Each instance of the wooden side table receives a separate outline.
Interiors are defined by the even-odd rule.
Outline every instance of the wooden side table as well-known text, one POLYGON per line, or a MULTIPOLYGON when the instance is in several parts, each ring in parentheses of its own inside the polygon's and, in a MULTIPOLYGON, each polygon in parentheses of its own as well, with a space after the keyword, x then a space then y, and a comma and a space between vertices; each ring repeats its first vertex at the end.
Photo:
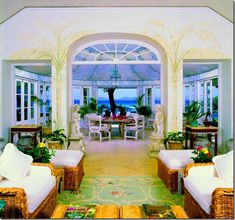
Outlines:
MULTIPOLYGON (((121 206, 120 209, 120 218, 129 218, 127 219, 135 218, 139 218, 143 219, 145 218, 143 208, 142 206, 121 206)), ((188 218, 187 214, 186 213, 182 207, 178 206, 171 206, 172 211, 174 214, 176 218, 188 218)))
POLYGON ((42 142, 42 126, 40 125, 16 125, 18 126, 14 126, 10 127, 11 143, 13 143, 13 139, 15 134, 18 134, 18 138, 20 138, 21 134, 22 133, 23 133, 27 132, 32 134, 33 136, 33 143, 36 148, 37 142, 37 134, 41 135, 40 136, 40 142, 42 142))
POLYGON ((188 142, 187 144, 189 138, 189 134, 191 134, 190 141, 190 149, 194 149, 194 143, 193 136, 200 133, 204 133, 210 135, 210 134, 214 135, 215 139, 214 150, 214 156, 216 156, 218 151, 218 127, 214 127, 212 126, 206 127, 202 126, 194 127, 187 125, 185 127, 186 134, 185 132, 185 147, 187 150, 188 146, 188 142))
POLYGON ((63 193, 64 191, 64 168, 62 167, 55 167, 54 171, 55 171, 56 182, 57 190, 59 193, 63 193))
MULTIPOLYGON (((109 218, 114 219, 119 218, 119 210, 117 205, 97 205, 96 207, 96 211, 95 218, 100 218, 104 219, 105 218, 109 218)), ((66 214, 67 208, 70 206, 66 205, 57 205, 51 217, 52 218, 64 218, 65 212, 66 214)))

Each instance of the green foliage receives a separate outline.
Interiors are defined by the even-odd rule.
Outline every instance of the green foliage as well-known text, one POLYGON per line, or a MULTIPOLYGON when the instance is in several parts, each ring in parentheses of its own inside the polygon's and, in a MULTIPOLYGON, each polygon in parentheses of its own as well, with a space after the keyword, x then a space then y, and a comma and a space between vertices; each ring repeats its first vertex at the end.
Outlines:
POLYGON ((182 142, 185 140, 185 133, 180 131, 176 132, 168 132, 167 135, 166 135, 164 140, 165 144, 169 141, 182 142))
POLYGON ((111 111, 109 106, 108 106, 104 104, 100 105, 98 105, 97 113, 100 115, 102 115, 103 112, 105 112, 105 116, 110 116, 111 111))
POLYGON ((36 96, 32 96, 31 99, 32 102, 35 103, 40 106, 46 105, 46 103, 44 102, 42 102, 44 101, 36 96))
POLYGON ((53 155, 55 155, 55 151, 51 149, 46 148, 44 143, 40 143, 37 147, 33 147, 33 148, 26 151, 25 153, 32 156, 33 157, 33 161, 35 162, 46 163, 50 163, 50 160, 53 155), (43 144, 43 147, 40 147, 41 144, 43 144))
POLYGON ((36 96, 32 96, 31 99, 32 102, 37 104, 38 106, 46 106, 46 107, 46 112, 50 113, 49 114, 47 117, 46 126, 50 127, 52 122, 51 121, 51 117, 52 107, 48 106, 50 107, 47 106, 46 105, 46 102, 42 102, 44 101, 36 96))
POLYGON ((195 149, 192 153, 196 154, 196 157, 191 157, 194 161, 196 163, 202 163, 211 162, 212 160, 212 156, 208 149, 206 147, 200 146, 199 147, 195 149))
POLYGON ((152 111, 150 107, 148 106, 143 105, 143 100, 144 94, 142 95, 137 97, 136 101, 137 103, 137 105, 132 105, 134 106, 136 110, 139 115, 144 115, 146 117, 150 117, 152 115, 152 111))
POLYGON ((79 112, 81 116, 81 118, 84 118, 85 115, 91 113, 97 113, 98 110, 97 105, 97 101, 96 99, 92 97, 90 100, 90 101, 88 105, 84 104, 86 105, 80 107, 80 111, 79 112))
POLYGON ((213 97, 212 102, 213 109, 214 111, 218 111, 218 96, 214 96, 216 97, 213 97))
POLYGON ((55 130, 50 134, 47 135, 45 139, 45 142, 49 140, 50 141, 60 141, 61 144, 65 143, 63 142, 69 139, 67 137, 64 133, 64 129, 58 129, 56 130, 55 130))
POLYGON ((186 112, 184 113, 183 114, 186 119, 186 124, 191 124, 192 121, 195 121, 208 113, 204 112, 206 113, 201 113, 201 104, 199 102, 195 101, 193 101, 190 105, 186 107, 186 112))
POLYGON ((117 108, 120 112, 121 117, 122 116, 126 116, 126 107, 121 105, 119 105, 118 107, 117 105, 117 108))
POLYGON ((90 101, 89 105, 92 113, 96 113, 97 111, 97 100, 95 98, 91 97, 90 100, 90 101))

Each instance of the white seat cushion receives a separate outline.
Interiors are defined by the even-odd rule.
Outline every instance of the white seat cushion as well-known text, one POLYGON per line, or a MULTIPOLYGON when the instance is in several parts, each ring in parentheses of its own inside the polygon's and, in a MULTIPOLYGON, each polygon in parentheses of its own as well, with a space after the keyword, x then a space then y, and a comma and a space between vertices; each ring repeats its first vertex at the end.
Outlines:
POLYGON ((164 163, 167 167, 173 169, 177 169, 184 168, 187 164, 192 163, 193 163, 193 161, 190 157, 196 156, 191 152, 194 150, 161 150, 159 154, 159 157, 164 163))
POLYGON ((5 179, 0 182, 0 187, 15 187, 22 188, 25 190, 27 197, 27 202, 29 213, 31 213, 35 211, 35 210, 48 195, 53 188, 54 188, 56 184, 56 180, 54 176, 51 176, 50 168, 46 167, 36 166, 31 166, 31 174, 28 176, 23 177, 16 180, 12 181, 5 179))
POLYGON ((51 159, 51 163, 52 163, 56 166, 69 166, 73 167, 78 165, 82 158, 84 154, 81 151, 77 150, 55 150, 55 157, 54 155, 51 159))
POLYGON ((230 151, 230 152, 226 154, 213 157, 213 159, 212 160, 215 166, 216 171, 220 179, 226 182, 228 181, 232 181, 233 179, 233 151, 230 151))
POLYGON ((33 159, 32 157, 23 153, 16 148, 12 143, 8 143, 5 147, 3 152, 1 156, 0 157, 0 175, 10 180, 15 180, 22 177, 26 176, 31 166, 33 159))
POLYGON ((232 187, 232 182, 228 183, 226 183, 217 177, 211 177, 209 174, 209 177, 205 175, 201 176, 199 174, 197 175, 190 175, 184 178, 184 185, 185 187, 188 191, 198 203, 205 212, 209 214, 210 212, 211 199, 213 191, 217 188, 222 187, 232 187))

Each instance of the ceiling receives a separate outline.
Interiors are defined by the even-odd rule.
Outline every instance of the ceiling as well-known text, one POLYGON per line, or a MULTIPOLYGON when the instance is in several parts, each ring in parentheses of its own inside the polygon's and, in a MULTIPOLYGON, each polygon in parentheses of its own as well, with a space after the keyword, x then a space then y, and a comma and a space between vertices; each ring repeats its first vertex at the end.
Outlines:
POLYGON ((28 65, 23 66, 17 66, 15 67, 21 70, 23 70, 27 72, 43 75, 51 75, 51 66, 49 65, 28 65))
MULTIPOLYGON (((121 76, 121 80, 141 81, 142 80, 146 81, 159 80, 160 78, 160 64, 117 64, 116 68, 121 76)), ((101 64, 99 65, 73 65, 73 80, 82 80, 87 81, 91 80, 95 81, 97 80, 106 81, 110 81, 110 77, 115 67, 113 64, 101 64)), ((218 64, 188 64, 186 62, 183 66, 183 73, 184 77, 187 77, 207 72, 211 71, 218 68, 218 64)), ((28 66, 15 66, 19 69, 29 72, 44 75, 51 75, 51 66, 47 65, 30 65, 28 66)))
POLYGON ((120 0, 116 1, 112 0, 35 0, 31 1, 27 0, 0 0, 0 24, 2 23, 20 11, 24 8, 31 7, 132 7, 141 7, 139 6, 148 7, 204 7, 208 7, 215 11, 233 23, 233 0, 190 0, 192 1, 186 0, 169 0, 165 1, 161 0, 120 0))

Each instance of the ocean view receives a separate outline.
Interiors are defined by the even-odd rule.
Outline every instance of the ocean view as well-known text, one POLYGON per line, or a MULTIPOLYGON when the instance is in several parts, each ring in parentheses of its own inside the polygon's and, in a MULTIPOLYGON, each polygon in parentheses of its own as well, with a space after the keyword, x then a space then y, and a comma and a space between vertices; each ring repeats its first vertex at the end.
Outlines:
MULTIPOLYGON (((124 105, 127 109, 127 111, 135 110, 135 109, 133 105, 136 105, 136 99, 132 100, 134 99, 124 99, 126 100, 121 99, 117 99, 115 100, 116 104, 116 105, 120 105, 124 107, 124 105)), ((101 98, 101 100, 98 99, 98 105, 102 105, 103 104, 109 106, 109 100, 107 99, 101 98)), ((81 100, 77 99, 75 101, 74 99, 74 104, 76 104, 80 105, 80 101, 81 100)), ((155 99, 155 104, 160 104, 160 100, 159 99, 155 99)))

